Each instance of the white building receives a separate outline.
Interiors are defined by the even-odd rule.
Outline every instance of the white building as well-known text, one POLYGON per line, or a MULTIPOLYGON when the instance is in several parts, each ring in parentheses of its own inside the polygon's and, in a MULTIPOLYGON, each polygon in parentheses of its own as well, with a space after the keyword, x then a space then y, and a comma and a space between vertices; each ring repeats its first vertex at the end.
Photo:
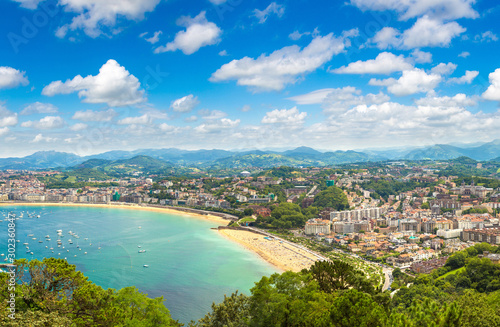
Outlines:
POLYGON ((335 211, 330 213, 330 220, 345 221, 362 220, 363 218, 374 219, 380 218, 381 212, 381 208, 377 207, 371 207, 373 208, 358 209, 354 210, 340 211, 335 211))
POLYGON ((306 222, 305 229, 305 234, 308 235, 316 235, 320 233, 322 233, 326 235, 330 234, 331 230, 331 222, 327 220, 315 219, 310 219, 310 220, 306 222))
POLYGON ((463 230, 464 229, 449 229, 447 230, 441 229, 437 231, 437 236, 445 238, 445 239, 456 238, 460 237, 460 235, 463 230))

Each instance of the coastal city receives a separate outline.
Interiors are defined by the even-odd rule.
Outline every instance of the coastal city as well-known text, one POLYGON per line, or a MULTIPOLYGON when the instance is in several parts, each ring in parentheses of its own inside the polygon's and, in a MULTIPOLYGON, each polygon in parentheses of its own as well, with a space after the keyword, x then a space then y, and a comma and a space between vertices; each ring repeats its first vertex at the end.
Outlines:
POLYGON ((160 1, 156 0, 0 0, 0 46, 0 326, 107 327, 116 326, 223 327, 500 327, 500 60, 500 3, 486 0, 251 0, 160 1))
MULTIPOLYGON (((304 254, 288 257, 286 248, 279 249, 271 242, 256 241, 249 232, 270 232, 299 244, 307 244, 312 241, 333 251, 348 253, 354 258, 364 259, 363 264, 376 267, 379 262, 386 267, 399 268, 414 273, 428 273, 443 266, 450 255, 480 242, 496 245, 500 244, 500 185, 496 179, 484 178, 478 179, 441 174, 436 165, 417 164, 413 166, 403 162, 391 162, 378 167, 357 168, 346 165, 342 168, 309 167, 303 168, 281 167, 266 169, 253 168, 253 173, 242 171, 232 176, 218 177, 166 177, 134 171, 123 177, 98 180, 91 178, 64 184, 47 182, 51 177, 64 176, 62 171, 25 171, 5 170, 0 175, 0 201, 5 202, 43 204, 51 203, 121 205, 163 207, 189 212, 207 213, 228 219, 229 230, 223 232, 258 251, 284 269, 299 271, 326 257, 304 254), (334 188, 341 193, 338 199, 323 201, 334 188), (301 215, 298 221, 277 223, 291 214, 301 215), (79 183, 82 187, 70 187, 79 183)), ((309 246, 310 250, 318 250, 317 245, 309 246)))

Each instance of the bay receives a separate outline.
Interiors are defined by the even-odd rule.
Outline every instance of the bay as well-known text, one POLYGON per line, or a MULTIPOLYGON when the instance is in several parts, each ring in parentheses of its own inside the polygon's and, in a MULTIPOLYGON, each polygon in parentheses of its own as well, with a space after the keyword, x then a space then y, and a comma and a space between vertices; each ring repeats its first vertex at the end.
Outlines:
POLYGON ((218 235, 217 231, 209 229, 218 226, 217 222, 210 221, 179 214, 114 208, 88 207, 22 206, 0 206, 0 253, 7 254, 7 222, 3 215, 11 211, 19 215, 23 212, 23 218, 16 220, 17 258, 42 259, 46 257, 66 258, 95 283, 105 288, 117 289, 133 285, 151 297, 163 296, 173 318, 183 323, 199 319, 209 311, 212 302, 221 302, 225 294, 229 295, 236 290, 248 294, 251 287, 263 276, 268 276, 279 270, 263 260, 256 254, 218 235), (62 230, 63 237, 58 237, 56 230, 62 230), (61 247, 57 247, 58 238, 62 243, 61 247), (22 243, 28 243, 29 251, 22 243))

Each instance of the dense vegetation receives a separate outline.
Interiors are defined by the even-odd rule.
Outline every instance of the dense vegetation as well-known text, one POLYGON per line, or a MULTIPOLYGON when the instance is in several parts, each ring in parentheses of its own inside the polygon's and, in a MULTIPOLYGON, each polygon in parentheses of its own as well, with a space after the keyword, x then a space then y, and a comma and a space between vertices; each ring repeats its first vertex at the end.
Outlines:
POLYGON ((335 210, 344 210, 349 208, 349 203, 347 197, 343 191, 339 188, 334 186, 330 186, 325 190, 318 193, 314 198, 314 206, 321 208, 331 208, 335 210))
POLYGON ((310 268, 299 273, 287 272, 262 278, 252 289, 249 296, 236 293, 226 297, 222 303, 212 305, 212 311, 198 321, 189 324, 194 327, 237 326, 309 326, 313 327, 332 326, 341 327, 362 326, 387 327, 434 326, 500 326, 500 291, 481 293, 469 288, 447 289, 434 285, 431 276, 419 276, 409 288, 404 287, 391 299, 389 292, 382 292, 350 265, 339 261, 332 262, 319 262, 310 268))
POLYGON ((284 229, 304 227, 305 223, 309 217, 303 214, 301 209, 299 205, 292 203, 283 202, 277 206, 272 208, 271 216, 267 217, 259 217, 255 225, 266 228, 273 228, 284 229))
MULTIPOLYGON (((500 254, 500 248, 483 243, 454 254, 448 258, 445 266, 428 275, 418 275, 415 279, 396 269, 393 274, 396 279, 404 282, 391 299, 389 291, 382 292, 378 284, 345 261, 319 262, 299 273, 287 272, 262 278, 251 290, 251 295, 236 293, 224 298, 223 302, 212 305, 212 310, 197 322, 192 321, 189 325, 193 327, 244 326, 289 326, 334 327, 367 326, 381 327, 454 326, 458 327, 481 326, 500 326, 500 265, 478 256, 487 252, 500 254)), ((1 302, 0 326, 181 326, 172 319, 168 310, 164 307, 162 298, 150 299, 133 288, 125 288, 117 291, 112 289, 104 290, 90 281, 65 260, 52 258, 41 261, 17 260, 16 320, 8 318, 8 309, 6 300, 1 302)), ((8 274, 0 274, 1 284, 0 293, 3 299, 8 299, 8 274)))
MULTIPOLYGON (((117 291, 113 289, 105 290, 89 281, 81 272, 76 270, 74 265, 70 265, 63 259, 49 258, 42 261, 21 259, 15 262, 17 266, 16 279, 17 285, 15 291, 16 298, 15 315, 15 321, 8 317, 8 304, 5 299, 0 302, 0 325, 17 327, 34 326, 141 326, 180 326, 180 324, 172 319, 168 310, 163 303, 163 298, 150 299, 133 287, 128 287, 117 291)), ((8 300, 10 292, 8 288, 9 275, 3 272, 0 276, 0 297, 8 300)))
POLYGON ((447 261, 446 266, 428 275, 420 275, 414 278, 396 269, 393 274, 403 285, 391 299, 388 291, 383 292, 361 273, 348 264, 340 261, 326 262, 318 262, 308 270, 297 273, 288 272, 265 277, 252 288, 250 296, 234 293, 219 304, 213 304, 211 312, 197 322, 190 323, 194 327, 237 326, 346 326, 385 326, 390 327, 409 326, 453 326, 462 327, 475 326, 479 327, 500 326, 500 265, 492 263, 489 259, 476 257, 486 251, 500 253, 500 248, 483 243, 452 255, 447 261))

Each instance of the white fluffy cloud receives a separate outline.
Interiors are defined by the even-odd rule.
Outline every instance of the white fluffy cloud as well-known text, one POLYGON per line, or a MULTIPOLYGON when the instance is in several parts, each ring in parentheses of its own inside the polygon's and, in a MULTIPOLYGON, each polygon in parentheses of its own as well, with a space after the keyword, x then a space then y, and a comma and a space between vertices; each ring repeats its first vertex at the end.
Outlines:
POLYGON ((290 127, 302 125, 304 122, 308 112, 301 112, 295 107, 294 107, 290 109, 281 109, 283 110, 276 109, 272 111, 266 113, 261 122, 261 123, 266 124, 272 124, 285 125, 290 127))
POLYGON ((429 52, 425 52, 418 49, 414 49, 416 50, 412 51, 411 56, 414 60, 415 62, 420 63, 431 63, 432 61, 432 54, 429 52))
POLYGON ((348 66, 343 66, 337 69, 331 71, 338 74, 389 74, 394 72, 412 69, 413 65, 402 55, 397 56, 391 53, 387 52, 381 52, 375 59, 364 61, 358 61, 350 63, 348 66))
POLYGON ((12 112, 7 109, 0 103, 0 128, 3 128, 17 125, 18 121, 18 118, 17 113, 12 112))
POLYGON ((37 134, 33 140, 29 143, 39 143, 43 142, 50 143, 58 141, 58 139, 57 138, 49 137, 45 137, 40 133, 41 134, 37 134))
POLYGON ((7 127, 3 127, 1 128, 0 129, 0 136, 5 136, 3 135, 9 134, 7 133, 11 130, 7 127))
POLYGON ((198 111, 199 116, 206 120, 215 120, 220 119, 227 116, 227 113, 224 112, 219 110, 213 110, 203 109, 198 111))
POLYGON ((296 45, 285 47, 268 55, 263 54, 256 59, 245 57, 241 59, 232 61, 224 65, 211 75, 210 81, 215 82, 230 80, 237 80, 237 84, 251 87, 254 91, 263 91, 282 90, 286 84, 295 83, 300 75, 314 71, 322 65, 330 60, 334 55, 338 54, 344 50, 344 44, 343 39, 334 37, 332 33, 323 37, 319 36, 314 38, 308 46, 302 49, 296 45))
POLYGON ((466 70, 465 74, 463 76, 456 78, 452 78, 448 79, 448 83, 461 84, 471 84, 474 79, 478 76, 479 72, 477 71, 472 71, 466 70))
POLYGON ((22 123, 21 126, 24 127, 32 128, 37 129, 55 129, 63 127, 65 123, 63 119, 59 116, 47 116, 37 121, 27 121, 22 123))
POLYGON ((384 103, 391 99, 384 93, 362 95, 360 90, 359 90, 354 87, 348 86, 341 88, 333 88, 316 90, 307 94, 296 96, 288 99, 295 101, 298 104, 321 104, 325 113, 329 114, 342 112, 346 111, 354 106, 365 104, 367 105, 384 103))
POLYGON ((186 96, 185 96, 176 100, 171 103, 170 107, 173 111, 178 112, 184 113, 192 111, 199 103, 198 98, 191 94, 186 96))
POLYGON ((73 125, 70 128, 70 130, 75 131, 80 131, 84 130, 88 128, 88 125, 83 123, 77 123, 73 125))
POLYGON ((59 5, 64 7, 64 11, 76 14, 70 23, 62 26, 57 30, 56 35, 61 38, 65 38, 70 31, 83 30, 85 34, 93 38, 100 36, 103 32, 111 35, 120 32, 121 28, 116 27, 118 20, 126 19, 136 21, 142 20, 146 12, 152 12, 161 0, 63 0, 59 0, 59 5))
POLYGON ((428 105, 408 106, 397 103, 389 102, 371 105, 359 105, 340 115, 334 115, 319 123, 310 126, 303 130, 300 134, 296 134, 299 139, 307 140, 319 146, 327 146, 332 143, 339 144, 348 144, 346 149, 364 148, 368 145, 385 147, 389 144, 402 146, 415 145, 425 145, 463 141, 469 141, 477 138, 477 131, 481 130, 485 135, 495 135, 500 124, 500 112, 488 114, 481 112, 473 113, 460 106, 452 106, 445 100, 441 100, 447 105, 428 105))
POLYGON ((452 39, 466 31, 467 30, 455 22, 444 23, 438 20, 425 16, 418 19, 412 27, 404 32, 402 37, 403 39, 402 43, 404 48, 413 49, 411 48, 430 47, 446 47, 450 45, 452 39))
POLYGON ((13 88, 20 86, 20 85, 25 86, 29 84, 28 78, 24 75, 26 73, 10 67, 2 66, 0 68, 0 89, 4 89, 13 88))
POLYGON ((178 127, 166 124, 167 123, 163 123, 159 125, 158 126, 159 130, 164 133, 173 133, 178 131, 179 129, 178 127))
POLYGON ((224 130, 236 128, 240 123, 240 119, 233 120, 226 118, 221 118, 223 119, 212 120, 202 124, 194 128, 195 131, 199 133, 219 133, 224 130))
POLYGON ((277 4, 276 2, 273 2, 263 10, 254 9, 254 16, 259 20, 259 24, 263 24, 271 14, 275 14, 278 17, 282 17, 284 13, 285 9, 286 8, 282 5, 277 4))
POLYGON ((431 69, 431 73, 441 75, 448 75, 452 74, 455 70, 457 66, 457 65, 450 62, 448 64, 442 63, 439 64, 431 69))
POLYGON ((98 75, 94 76, 90 75, 84 78, 78 75, 72 79, 65 82, 60 81, 55 81, 51 83, 42 90, 42 94, 48 96, 53 96, 57 94, 68 94, 78 92, 78 97, 83 98, 83 102, 90 103, 104 103, 114 107, 138 104, 147 100, 144 97, 144 90, 141 90, 139 80, 133 75, 128 72, 124 67, 119 65, 115 60, 109 59, 100 69, 98 75))
POLYGON ((401 34, 397 29, 390 27, 384 27, 374 35, 370 42, 375 44, 377 48, 382 49, 396 48, 400 47, 401 43, 400 34, 401 34))
POLYGON ((432 96, 418 99, 414 102, 419 106, 440 107, 459 107, 474 106, 477 104, 476 100, 472 99, 464 94, 460 93, 452 97, 446 96, 440 97, 432 96))
POLYGON ((49 103, 47 103, 36 102, 26 106, 21 112, 20 114, 23 115, 40 114, 53 113, 57 113, 59 108, 49 103))
POLYGON ((87 122, 108 122, 112 120, 118 115, 117 112, 112 109, 107 109, 109 110, 101 111, 94 111, 90 110, 82 111, 76 111, 72 118, 72 119, 87 122))
POLYGON ((392 10, 397 12, 400 16, 400 20, 406 20, 424 15, 441 20, 452 20, 460 18, 475 18, 479 17, 478 13, 471 6, 477 1, 473 0, 351 0, 351 4, 363 10, 374 10, 379 11, 392 10))
POLYGON ((490 85, 487 89, 482 95, 483 98, 487 100, 500 101, 500 67, 493 72, 489 74, 489 77, 490 85))
POLYGON ((498 39, 499 39, 497 35, 490 31, 487 31, 477 35, 474 37, 474 41, 479 42, 485 42, 498 41, 498 39))
POLYGON ((202 47, 216 44, 220 41, 220 37, 222 30, 214 23, 207 20, 205 16, 206 12, 202 11, 200 14, 193 18, 188 16, 182 17, 176 22, 180 26, 185 26, 186 30, 178 32, 175 37, 174 41, 167 43, 166 46, 161 46, 155 49, 154 53, 159 53, 171 51, 181 50, 184 54, 189 55, 197 51, 202 47))
POLYGON ((376 33, 369 43, 375 44, 376 48, 383 49, 393 48, 400 49, 410 49, 426 47, 448 47, 453 39, 467 30, 455 22, 442 23, 442 21, 425 16, 417 20, 413 26, 402 33, 391 27, 385 27, 376 33))
POLYGON ((432 73, 428 74, 420 69, 416 68, 412 70, 403 71, 402 76, 398 79, 391 78, 383 80, 371 79, 369 82, 370 85, 386 86, 389 92, 397 96, 404 96, 422 92, 428 92, 432 90, 441 82, 442 78, 440 75, 432 73))
POLYGON ((119 126, 120 125, 133 125, 131 124, 138 125, 148 125, 152 123, 153 122, 153 118, 147 114, 144 114, 144 115, 136 117, 127 117, 118 121, 119 126))

